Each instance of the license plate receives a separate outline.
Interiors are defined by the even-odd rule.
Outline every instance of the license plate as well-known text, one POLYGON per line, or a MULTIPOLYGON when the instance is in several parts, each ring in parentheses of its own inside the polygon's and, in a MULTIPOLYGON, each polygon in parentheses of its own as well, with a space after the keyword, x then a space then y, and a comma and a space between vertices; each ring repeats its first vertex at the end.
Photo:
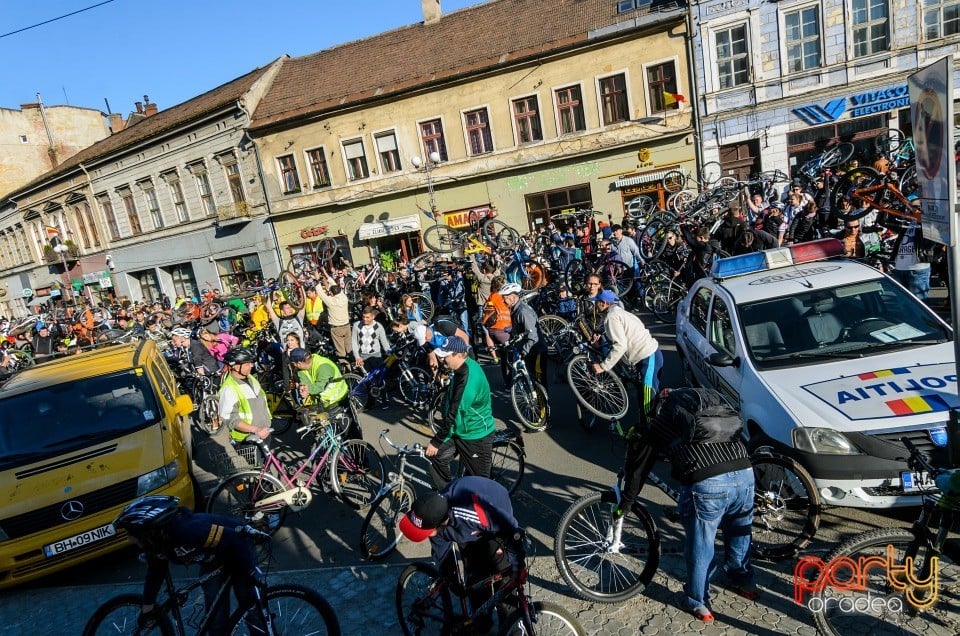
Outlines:
POLYGON ((46 557, 50 558, 81 547, 107 538, 115 535, 116 531, 112 524, 105 525, 47 545, 43 547, 46 557))
POLYGON ((902 472, 901 475, 902 484, 904 492, 912 492, 920 490, 929 490, 935 487, 934 479, 930 474, 925 472, 902 472))

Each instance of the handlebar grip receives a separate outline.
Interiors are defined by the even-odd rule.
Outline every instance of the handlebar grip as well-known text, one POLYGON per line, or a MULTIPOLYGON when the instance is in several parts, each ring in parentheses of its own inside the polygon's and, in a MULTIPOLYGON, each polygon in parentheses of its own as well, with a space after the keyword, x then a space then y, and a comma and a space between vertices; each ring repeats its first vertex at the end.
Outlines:
POLYGON ((272 537, 267 533, 247 525, 243 525, 235 527, 235 531, 242 536, 248 536, 252 538, 269 541, 272 537))

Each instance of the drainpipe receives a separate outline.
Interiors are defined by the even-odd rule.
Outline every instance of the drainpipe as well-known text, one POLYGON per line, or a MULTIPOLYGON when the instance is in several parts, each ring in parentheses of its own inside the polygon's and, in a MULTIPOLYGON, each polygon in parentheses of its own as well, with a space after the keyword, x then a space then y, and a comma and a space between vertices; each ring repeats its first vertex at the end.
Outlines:
MULTIPOLYGON (((254 152, 258 175, 260 180, 268 216, 269 224, 274 241, 276 254, 278 259, 278 275, 284 268, 284 260, 280 251, 279 240, 272 215, 272 211, 263 173, 258 147, 256 142, 245 130, 244 135, 250 142, 253 148, 254 152)), ((237 106, 244 114, 248 125, 250 121, 250 116, 241 100, 237 100, 237 106)))
POLYGON ((688 74, 690 78, 693 95, 690 101, 694 126, 694 146, 697 175, 698 181, 701 176, 703 164, 702 135, 702 126, 699 113, 700 103, 700 93, 695 65, 694 38, 694 19, 693 8, 694 2, 687 0, 686 26, 687 34, 686 42, 688 74))
POLYGON ((49 143, 48 154, 53 167, 55 168, 58 164, 56 153, 54 138, 47 119, 44 106, 40 94, 36 92, 36 96, 42 120, 45 128, 49 143))

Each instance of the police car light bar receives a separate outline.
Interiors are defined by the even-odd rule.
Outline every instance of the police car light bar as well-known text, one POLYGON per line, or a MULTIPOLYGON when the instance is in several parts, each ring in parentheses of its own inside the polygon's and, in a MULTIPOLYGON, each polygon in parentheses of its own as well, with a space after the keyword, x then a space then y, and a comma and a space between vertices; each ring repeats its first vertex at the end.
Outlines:
POLYGON ((711 269, 711 276, 717 280, 759 271, 770 270, 829 258, 843 254, 843 247, 841 242, 834 238, 826 238, 784 247, 715 260, 711 269))

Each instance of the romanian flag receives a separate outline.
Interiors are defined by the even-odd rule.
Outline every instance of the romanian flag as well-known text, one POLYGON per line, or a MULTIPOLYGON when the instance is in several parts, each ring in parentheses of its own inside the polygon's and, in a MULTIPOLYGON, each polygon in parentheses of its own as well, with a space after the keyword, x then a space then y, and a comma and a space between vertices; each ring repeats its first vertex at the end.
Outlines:
POLYGON ((670 93, 665 91, 662 93, 663 97, 665 106, 671 106, 675 104, 685 102, 685 97, 681 94, 670 93))
POLYGON ((919 413, 938 412, 944 412, 949 411, 949 405, 939 395, 924 395, 889 401, 885 403, 896 416, 907 415, 919 413))
POLYGON ((896 369, 883 370, 860 374, 857 377, 862 380, 869 380, 897 375, 907 374, 911 371, 907 368, 894 368, 896 369))
POLYGON ((48 239, 49 239, 55 236, 59 236, 60 232, 58 228, 50 226, 45 226, 45 231, 47 235, 48 239))

